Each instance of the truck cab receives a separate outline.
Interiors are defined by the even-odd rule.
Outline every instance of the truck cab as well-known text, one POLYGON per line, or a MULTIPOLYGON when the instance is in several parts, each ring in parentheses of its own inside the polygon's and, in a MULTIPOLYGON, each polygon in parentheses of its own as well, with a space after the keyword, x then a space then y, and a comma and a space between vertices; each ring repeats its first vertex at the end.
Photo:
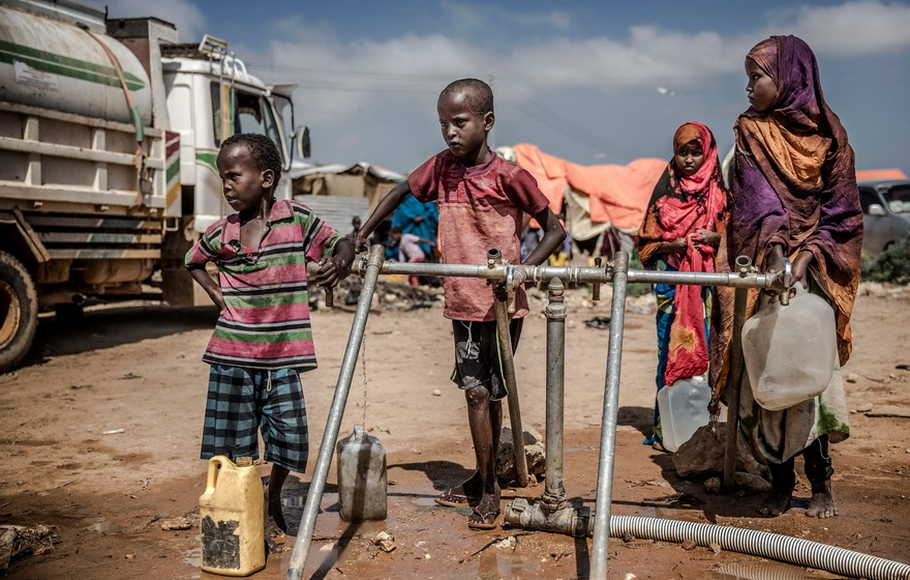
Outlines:
MULTIPOLYGON (((192 217, 191 229, 198 234, 232 211, 222 197, 221 183, 215 161, 222 141, 235 133, 255 133, 267 135, 277 146, 286 171, 290 169, 295 144, 306 146, 306 129, 289 136, 293 121, 293 103, 289 96, 295 85, 269 86, 247 72, 244 62, 226 50, 226 45, 208 36, 199 44, 162 46, 162 70, 167 91, 167 105, 171 130, 180 133, 180 179, 182 187, 182 216, 192 217)), ((291 199, 290 181, 285 172, 278 183, 277 199, 291 199)), ((300 150, 298 156, 308 155, 308 151, 300 150)))
MULTIPOLYGON (((292 85, 269 86, 251 74, 224 41, 207 36, 198 44, 178 44, 176 26, 156 18, 109 18, 107 12, 88 6, 52 0, 0 0, 0 41, 7 57, 0 60, 0 372, 13 367, 27 354, 36 332, 38 312, 51 310, 77 316, 84 305, 97 301, 159 299, 174 305, 203 305, 211 302, 192 281, 183 264, 184 255, 203 230, 229 213, 214 160, 222 141, 236 132, 267 134, 279 150, 286 174, 294 157, 309 157, 308 131, 304 128, 293 129, 292 85)), ((284 175, 278 186, 278 198, 291 198, 290 178, 284 175)))

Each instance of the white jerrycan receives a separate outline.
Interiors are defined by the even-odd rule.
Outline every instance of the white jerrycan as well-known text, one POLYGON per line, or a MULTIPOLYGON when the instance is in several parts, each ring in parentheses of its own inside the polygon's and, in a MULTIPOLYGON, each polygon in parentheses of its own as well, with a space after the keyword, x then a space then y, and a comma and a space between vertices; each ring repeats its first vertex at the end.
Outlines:
POLYGON ((657 397, 660 419, 663 446, 670 452, 676 452, 680 446, 689 440, 698 428, 708 424, 709 420, 708 406, 711 398, 711 389, 704 376, 698 376, 678 380, 671 385, 666 386, 658 391, 657 397))
POLYGON ((775 297, 764 295, 758 312, 744 323, 742 331, 742 346, 745 365, 755 401, 764 408, 772 411, 783 410, 815 397, 826 389, 831 380, 837 360, 835 319, 833 310, 825 299, 804 289, 797 283, 796 293, 787 306, 782 306, 775 297))

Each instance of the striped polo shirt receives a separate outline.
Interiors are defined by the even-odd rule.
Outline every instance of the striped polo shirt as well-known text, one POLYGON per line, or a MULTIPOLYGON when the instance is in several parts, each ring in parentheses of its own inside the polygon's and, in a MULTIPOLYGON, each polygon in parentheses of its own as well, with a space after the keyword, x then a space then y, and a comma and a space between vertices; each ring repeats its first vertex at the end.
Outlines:
POLYGON ((218 268, 220 285, 225 304, 202 360, 210 364, 271 370, 288 368, 304 371, 317 367, 308 302, 307 263, 331 254, 341 236, 307 207, 297 201, 278 201, 273 204, 265 233, 258 250, 241 247, 239 214, 233 214, 212 224, 185 256, 186 268, 204 268, 207 262, 214 262, 218 268))

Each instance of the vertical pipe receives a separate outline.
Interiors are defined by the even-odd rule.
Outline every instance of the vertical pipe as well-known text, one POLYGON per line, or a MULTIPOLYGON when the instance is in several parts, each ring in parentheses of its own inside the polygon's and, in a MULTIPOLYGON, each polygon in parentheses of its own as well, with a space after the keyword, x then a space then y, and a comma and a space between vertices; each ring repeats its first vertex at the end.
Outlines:
POLYGON ((498 296, 493 298, 496 317, 499 347, 503 373, 508 393, 507 397, 512 435, 516 479, 519 487, 528 487, 528 471, 524 443, 519 394, 516 380, 511 338, 509 328, 509 317, 507 311, 507 301, 498 296))
POLYGON ((616 426, 618 413, 621 361, 628 264, 628 254, 622 250, 615 253, 614 266, 612 307, 603 413, 597 488, 595 517, 591 556, 591 579, 606 580, 612 494, 613 466, 616 426))
POLYGON ((564 382, 565 358, 565 331, 566 307, 564 299, 564 287, 560 278, 551 278, 548 285, 548 304, 545 311, 547 322, 546 355, 546 468, 545 489, 542 499, 549 509, 554 510, 561 508, 565 500, 564 467, 563 446, 564 442, 564 382))
MULTIPOLYGON (((527 487, 529 482, 526 456, 524 446, 523 429, 520 408, 520 402, 514 365, 512 343, 510 335, 510 318, 508 314, 508 292, 505 284, 497 283, 494 287, 494 309, 496 320, 499 351, 504 381, 507 389, 507 398, 512 436, 514 465, 516 472, 516 479, 519 487, 527 487)), ((492 268, 502 264, 502 255, 498 249, 488 249, 487 258, 487 267, 492 268)), ((507 283, 511 284, 511 270, 507 270, 507 283)))
POLYGON ((729 366, 726 384, 727 408, 726 439, 723 474, 723 488, 732 489, 737 456, 737 448, 741 382, 743 371, 743 359, 741 339, 742 329, 744 323, 748 288, 735 288, 734 317, 729 358, 729 366))
POLYGON ((384 247, 378 244, 371 247, 363 284, 337 382, 334 396, 320 447, 317 461, 295 542, 287 573, 288 580, 300 580, 304 568, 316 519, 320 506, 323 492, 351 384, 352 379, 362 342, 373 295, 382 264, 384 253, 384 247))

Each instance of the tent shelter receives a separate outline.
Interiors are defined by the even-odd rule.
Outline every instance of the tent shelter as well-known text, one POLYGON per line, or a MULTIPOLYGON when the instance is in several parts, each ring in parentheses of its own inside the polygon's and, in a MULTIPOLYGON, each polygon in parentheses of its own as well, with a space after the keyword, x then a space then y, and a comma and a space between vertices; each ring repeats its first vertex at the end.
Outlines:
POLYGON ((581 241, 589 240, 613 228, 627 235, 636 236, 644 217, 653 189, 666 166, 666 160, 646 158, 636 160, 627 165, 605 165, 585 166, 573 163, 542 152, 538 147, 528 144, 519 144, 512 147, 499 147, 496 152, 506 159, 516 162, 534 176, 541 190, 550 201, 550 209, 559 214, 565 202, 566 212, 566 227, 574 240, 581 241))
POLYGON ((344 164, 316 165, 300 165, 293 167, 289 173, 292 184, 293 197, 310 207, 331 225, 340 231, 348 233, 351 229, 351 220, 355 215, 365 221, 369 213, 397 182, 406 179, 404 175, 381 167, 362 162, 350 165, 344 164))

